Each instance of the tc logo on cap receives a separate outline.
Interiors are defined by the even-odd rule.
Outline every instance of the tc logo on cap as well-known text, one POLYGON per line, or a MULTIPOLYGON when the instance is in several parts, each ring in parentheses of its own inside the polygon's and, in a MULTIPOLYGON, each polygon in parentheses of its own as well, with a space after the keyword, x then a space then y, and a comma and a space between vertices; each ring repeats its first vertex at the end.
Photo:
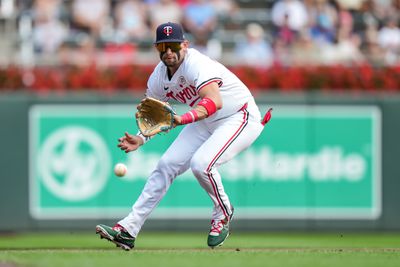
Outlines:
POLYGON ((163 31, 168 37, 171 33, 172 35, 173 29, 172 31, 172 26, 165 26, 163 29, 163 31))
POLYGON ((156 39, 155 44, 165 42, 178 42, 180 43, 184 41, 184 37, 183 30, 182 26, 180 24, 168 22, 168 23, 161 24, 157 27, 156 34, 156 39))

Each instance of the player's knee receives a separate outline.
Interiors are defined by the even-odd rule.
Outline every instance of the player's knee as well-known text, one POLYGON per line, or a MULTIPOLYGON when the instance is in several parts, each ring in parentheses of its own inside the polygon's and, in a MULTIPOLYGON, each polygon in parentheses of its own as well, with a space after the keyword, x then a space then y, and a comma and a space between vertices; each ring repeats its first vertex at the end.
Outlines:
POLYGON ((177 170, 178 170, 176 162, 173 161, 173 159, 162 157, 159 161, 158 163, 155 171, 163 174, 163 176, 170 177, 170 176, 173 177, 177 175, 177 170))
POLYGON ((155 168, 160 169, 164 169, 168 167, 168 161, 170 160, 168 160, 163 157, 161 157, 157 164, 157 167, 155 168))
POLYGON ((209 162, 205 161, 204 158, 200 157, 193 157, 190 163, 190 167, 193 173, 196 177, 199 175, 203 175, 207 173, 209 162))

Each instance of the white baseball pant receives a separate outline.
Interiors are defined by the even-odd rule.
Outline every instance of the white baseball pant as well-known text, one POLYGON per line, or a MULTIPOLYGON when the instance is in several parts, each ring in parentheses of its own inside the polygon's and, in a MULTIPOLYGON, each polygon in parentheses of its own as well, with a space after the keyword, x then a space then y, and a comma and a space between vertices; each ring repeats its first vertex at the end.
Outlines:
POLYGON ((217 169, 220 165, 227 162, 239 153, 247 148, 255 141, 262 131, 263 126, 260 122, 261 118, 258 108, 254 102, 250 102, 249 104, 230 117, 214 121, 203 120, 187 125, 182 131, 163 155, 154 170, 149 177, 140 196, 132 207, 132 211, 123 219, 117 222, 122 226, 134 237, 136 237, 145 221, 164 196, 175 178, 190 168, 194 175, 213 201, 214 207, 212 214, 212 219, 222 220, 232 214, 230 201, 224 189, 220 175, 217 169))

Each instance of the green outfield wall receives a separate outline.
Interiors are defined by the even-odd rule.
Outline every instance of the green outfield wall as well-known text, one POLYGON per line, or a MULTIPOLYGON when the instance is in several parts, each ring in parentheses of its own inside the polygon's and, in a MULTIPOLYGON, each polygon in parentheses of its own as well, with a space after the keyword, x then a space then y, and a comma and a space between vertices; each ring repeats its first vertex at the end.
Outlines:
MULTIPOLYGON (((400 129, 400 97, 396 95, 329 95, 312 93, 287 95, 275 94, 256 95, 262 113, 272 106, 273 116, 261 135, 251 147, 220 169, 225 188, 235 206, 235 228, 243 230, 400 230, 400 195, 397 191, 400 187, 399 143, 400 129)), ((1 145, 0 168, 0 231, 31 230, 90 229, 98 222, 113 223, 127 214, 159 158, 181 129, 177 128, 166 135, 159 135, 134 153, 125 154, 116 147, 117 139, 126 131, 137 133, 137 128, 134 119, 135 108, 140 97, 133 95, 115 95, 111 96, 90 94, 80 95, 48 96, 8 94, 0 96, 1 145), (129 167, 126 177, 118 178, 113 173, 113 165, 121 161, 129 167)), ((189 170, 175 180, 166 196, 151 216, 144 229, 193 230, 207 229, 211 214, 211 202, 189 170)), ((187 109, 183 106, 174 105, 179 114, 187 109)))

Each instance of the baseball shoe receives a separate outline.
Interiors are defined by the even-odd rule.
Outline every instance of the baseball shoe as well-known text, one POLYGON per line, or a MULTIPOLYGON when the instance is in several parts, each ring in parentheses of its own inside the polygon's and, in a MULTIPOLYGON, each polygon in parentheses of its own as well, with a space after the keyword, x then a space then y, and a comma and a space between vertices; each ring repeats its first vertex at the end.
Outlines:
POLYGON ((130 235, 121 225, 117 224, 113 227, 108 226, 106 225, 100 224, 96 226, 96 234, 99 234, 101 239, 104 238, 112 242, 118 246, 116 247, 120 247, 125 250, 128 251, 133 248, 134 248, 135 238, 130 235))
POLYGON ((230 233, 229 228, 230 221, 232 221, 234 208, 232 206, 232 213, 229 217, 222 220, 212 220, 211 223, 211 229, 209 233, 207 242, 209 247, 213 249, 216 247, 223 245, 224 241, 226 240, 230 233))

